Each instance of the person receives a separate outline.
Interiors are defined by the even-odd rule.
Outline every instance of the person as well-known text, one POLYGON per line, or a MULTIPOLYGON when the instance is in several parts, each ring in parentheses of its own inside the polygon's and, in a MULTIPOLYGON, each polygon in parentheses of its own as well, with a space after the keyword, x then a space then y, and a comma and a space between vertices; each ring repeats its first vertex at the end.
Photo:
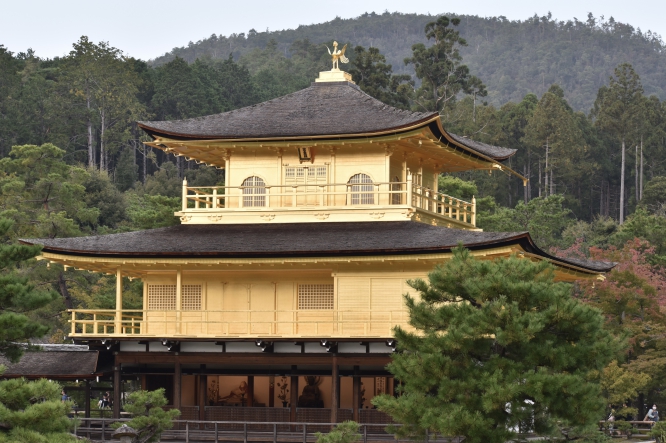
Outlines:
POLYGON ((69 400, 69 398, 66 393, 65 390, 62 390, 61 393, 61 402, 63 402, 63 403, 69 400))
POLYGON ((654 404, 653 406, 648 412, 645 417, 643 421, 647 421, 658 422, 659 420, 659 415, 656 404, 655 406, 654 404))
POLYGON ((108 391, 106 392, 105 392, 102 398, 101 406, 102 408, 106 408, 110 407, 110 395, 108 391))

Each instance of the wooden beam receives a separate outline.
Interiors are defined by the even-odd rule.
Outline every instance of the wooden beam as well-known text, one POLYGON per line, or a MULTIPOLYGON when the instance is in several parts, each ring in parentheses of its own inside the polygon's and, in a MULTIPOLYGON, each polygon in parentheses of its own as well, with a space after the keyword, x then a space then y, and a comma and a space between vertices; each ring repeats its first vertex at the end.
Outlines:
MULTIPOLYGON (((152 352, 148 353, 132 352, 120 353, 116 356, 119 363, 135 364, 172 364, 178 359, 183 364, 189 365, 210 364, 257 365, 317 365, 330 368, 332 355, 328 354, 274 354, 258 353, 254 354, 232 353, 188 353, 177 356, 169 352, 152 352)), ((389 354, 356 354, 352 355, 338 356, 338 364, 345 366, 384 366, 392 361, 389 354)))

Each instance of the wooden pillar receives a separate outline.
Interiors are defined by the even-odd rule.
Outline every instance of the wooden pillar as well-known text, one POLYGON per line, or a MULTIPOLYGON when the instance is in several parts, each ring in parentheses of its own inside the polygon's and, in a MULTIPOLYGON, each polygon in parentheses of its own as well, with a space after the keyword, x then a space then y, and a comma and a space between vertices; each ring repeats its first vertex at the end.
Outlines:
POLYGON ((293 374, 296 370, 295 364, 292 368, 292 372, 290 386, 291 390, 290 401, 290 421, 295 423, 296 419, 296 409, 298 401, 298 376, 293 374))
POLYGON ((182 388, 181 371, 181 365, 179 360, 177 357, 174 367, 173 390, 173 405, 176 409, 180 409, 181 405, 181 392, 182 388))
POLYGON ((331 423, 338 423, 338 411, 340 403, 340 380, 339 373, 338 360, 337 355, 333 355, 332 370, 331 395, 331 423))
POLYGON ((201 373, 198 378, 199 380, 198 400, 199 414, 199 420, 205 420, 205 408, 208 402, 207 393, 208 393, 207 384, 207 375, 201 373))
POLYGON ((255 382, 254 376, 248 376, 247 397, 247 404, 248 408, 253 406, 254 394, 254 380, 255 382))
POLYGON ((91 401, 90 396, 91 398, 91 393, 90 380, 85 380, 85 401, 84 406, 85 404, 84 417, 86 418, 90 418, 91 406, 91 401))
POLYGON ((353 385, 353 393, 352 397, 353 407, 353 421, 359 423, 360 417, 360 406, 361 396, 360 398, 361 379, 359 373, 359 366, 354 366, 353 385))
POLYGON ((114 334, 122 334, 122 278, 121 267, 118 266, 116 274, 116 300, 115 315, 114 334))
POLYGON ((120 418, 121 396, 121 367, 116 358, 116 361, 114 367, 113 390, 113 418, 118 419, 120 418))
POLYGON ((275 377, 270 375, 269 380, 269 401, 268 406, 270 407, 274 407, 275 387, 275 377))

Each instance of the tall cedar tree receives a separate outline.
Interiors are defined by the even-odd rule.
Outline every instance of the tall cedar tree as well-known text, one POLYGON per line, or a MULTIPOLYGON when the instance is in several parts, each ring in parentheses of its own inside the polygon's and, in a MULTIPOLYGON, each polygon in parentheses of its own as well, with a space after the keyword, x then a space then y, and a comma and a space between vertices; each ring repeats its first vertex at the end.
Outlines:
POLYGON ((541 434, 552 430, 556 421, 572 430, 583 429, 602 417, 604 406, 598 382, 600 372, 618 352, 619 344, 603 327, 603 318, 598 311, 572 298, 570 284, 554 282, 553 267, 546 262, 535 262, 515 256, 494 261, 476 260, 466 248, 455 248, 452 259, 430 273, 428 282, 421 280, 410 281, 410 285, 418 292, 418 297, 404 295, 414 332, 396 327, 395 334, 399 350, 388 367, 399 383, 397 398, 386 395, 374 398, 373 403, 404 426, 396 431, 403 436, 422 437, 426 431, 447 436, 464 436, 466 442, 500 443, 511 439, 517 431, 533 430, 541 434))
MULTIPOLYGON (((467 46, 465 39, 461 38, 458 31, 448 26, 458 26, 460 22, 459 18, 450 19, 442 15, 437 21, 428 23, 425 28, 425 33, 428 40, 434 40, 434 44, 427 48, 422 42, 412 46, 412 57, 404 59, 405 64, 413 64, 416 75, 422 81, 422 85, 415 93, 414 100, 419 108, 429 111, 441 112, 445 106, 450 105, 461 91, 468 93, 470 89, 468 83, 471 81, 468 66, 461 64, 462 58, 458 49, 462 46, 467 46)), ((480 94, 477 89, 485 89, 479 80, 475 79, 476 96, 480 94)))
MULTIPOLYGON (((36 289, 34 285, 28 282, 28 278, 19 275, 16 269, 20 262, 35 257, 39 252, 41 248, 33 246, 0 244, 0 354, 13 362, 19 361, 26 344, 30 339, 42 337, 48 332, 48 327, 30 319, 26 314, 31 311, 47 305, 59 296, 53 291, 45 291, 36 289)), ((5 238, 13 223, 6 219, 0 219, 0 238, 5 238)))
POLYGON ((625 186, 626 146, 640 129, 640 120, 643 89, 639 76, 630 64, 624 63, 617 67, 614 72, 614 77, 610 77, 609 86, 600 88, 591 114, 596 118, 596 123, 599 128, 613 134, 621 143, 621 161, 619 219, 620 224, 624 223, 625 213, 625 186))

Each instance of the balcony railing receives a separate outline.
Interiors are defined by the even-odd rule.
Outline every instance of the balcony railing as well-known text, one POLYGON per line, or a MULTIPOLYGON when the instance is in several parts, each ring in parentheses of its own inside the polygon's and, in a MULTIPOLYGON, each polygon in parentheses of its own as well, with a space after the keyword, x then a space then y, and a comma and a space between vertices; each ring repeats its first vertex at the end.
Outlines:
POLYGON ((423 186, 413 184, 410 176, 406 182, 386 182, 288 185, 196 187, 188 186, 186 181, 183 182, 181 216, 208 214, 210 219, 214 220, 214 214, 222 214, 226 212, 251 211, 261 212, 290 211, 301 209, 314 209, 324 211, 347 210, 369 210, 413 209, 425 215, 444 220, 461 227, 474 228, 476 224, 476 203, 474 198, 469 202, 437 192, 423 186))
POLYGON ((164 338, 189 336, 196 337, 336 337, 392 337, 392 327, 398 325, 409 330, 407 310, 362 312, 331 310, 267 310, 263 311, 251 310, 200 311, 186 310, 105 310, 75 309, 70 311, 70 337, 103 337, 107 336, 156 337, 164 338))

